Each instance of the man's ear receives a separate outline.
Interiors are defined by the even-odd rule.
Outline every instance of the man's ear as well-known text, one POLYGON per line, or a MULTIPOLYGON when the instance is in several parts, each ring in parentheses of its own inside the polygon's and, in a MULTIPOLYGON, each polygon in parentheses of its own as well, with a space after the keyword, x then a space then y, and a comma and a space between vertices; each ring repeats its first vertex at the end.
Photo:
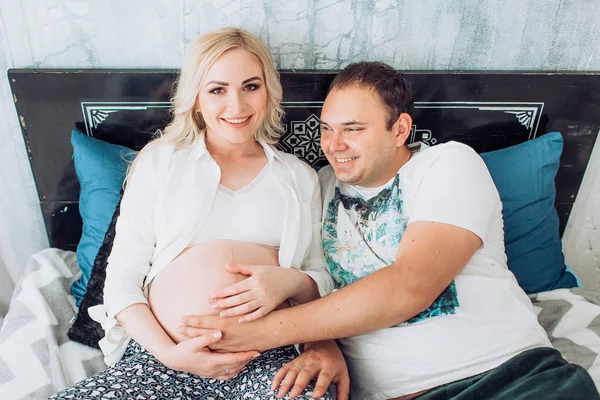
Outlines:
POLYGON ((404 146, 408 139, 411 131, 412 125, 412 117, 407 113, 401 113, 394 125, 393 130, 396 136, 396 146, 399 147, 404 146))

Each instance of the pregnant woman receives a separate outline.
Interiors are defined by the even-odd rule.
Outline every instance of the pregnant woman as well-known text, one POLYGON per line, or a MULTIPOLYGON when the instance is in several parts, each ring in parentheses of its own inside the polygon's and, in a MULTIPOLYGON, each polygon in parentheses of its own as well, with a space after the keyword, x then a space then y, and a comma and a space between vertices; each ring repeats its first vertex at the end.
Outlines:
MULTIPOLYGON (((181 71, 174 99, 173 120, 165 129, 162 136, 144 147, 130 168, 116 228, 116 236, 108 263, 103 305, 89 311, 103 326, 107 334, 100 344, 109 368, 61 392, 53 398, 172 398, 209 399, 276 398, 270 387, 276 371, 298 355, 291 346, 260 353, 212 353, 207 346, 220 339, 221 332, 212 331, 191 340, 177 332, 182 316, 204 314, 239 315, 241 322, 259 318, 277 307, 289 306, 288 299, 299 304, 329 293, 334 284, 326 269, 320 245, 320 191, 316 172, 294 156, 280 152, 273 147, 281 133, 282 91, 277 71, 265 46, 258 38, 240 29, 226 28, 198 37, 181 71)), ((310 385, 299 398, 309 399, 314 386, 310 385)))

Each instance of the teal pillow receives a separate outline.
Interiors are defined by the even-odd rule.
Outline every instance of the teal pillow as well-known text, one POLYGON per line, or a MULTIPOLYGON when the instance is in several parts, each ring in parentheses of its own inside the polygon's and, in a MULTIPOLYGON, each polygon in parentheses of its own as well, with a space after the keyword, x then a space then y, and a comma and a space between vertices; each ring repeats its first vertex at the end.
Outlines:
POLYGON ((576 287, 579 288, 583 288, 583 285, 579 278, 573 270, 568 266, 566 266, 566 270, 575 277, 576 281, 576 287))
POLYGON ((81 239, 77 247, 77 260, 82 273, 81 277, 73 283, 71 291, 79 306, 85 293, 95 258, 102 243, 118 201, 128 165, 133 160, 135 153, 127 147, 112 144, 93 138, 73 129, 71 139, 74 152, 73 158, 77 177, 81 188, 79 202, 79 209, 83 222, 83 230, 81 239))
POLYGON ((480 154, 489 170, 500 195, 503 206, 506 251, 509 269, 513 272, 520 286, 528 293, 535 293, 560 288, 571 288, 577 286, 576 277, 566 269, 559 232, 559 220, 554 204, 556 191, 554 180, 558 169, 563 146, 562 135, 558 132, 546 134, 535 139, 508 148, 480 154))

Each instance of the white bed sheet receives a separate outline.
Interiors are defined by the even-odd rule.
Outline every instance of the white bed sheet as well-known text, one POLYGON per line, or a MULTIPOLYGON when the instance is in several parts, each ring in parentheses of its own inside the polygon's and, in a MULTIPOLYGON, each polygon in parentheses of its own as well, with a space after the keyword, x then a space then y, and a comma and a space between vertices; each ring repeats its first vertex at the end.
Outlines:
MULTIPOLYGON (((0 400, 31 400, 46 399, 56 392, 105 368, 101 352, 68 339, 66 335, 72 318, 76 313, 75 301, 70 292, 71 283, 80 275, 75 253, 56 249, 46 249, 32 256, 26 268, 24 276, 18 284, 13 295, 5 322, 0 331, 0 400)), ((552 343, 569 362, 581 365, 589 371, 597 387, 600 388, 600 301, 600 293, 581 289, 562 289, 530 295, 540 322, 548 334, 552 343)))

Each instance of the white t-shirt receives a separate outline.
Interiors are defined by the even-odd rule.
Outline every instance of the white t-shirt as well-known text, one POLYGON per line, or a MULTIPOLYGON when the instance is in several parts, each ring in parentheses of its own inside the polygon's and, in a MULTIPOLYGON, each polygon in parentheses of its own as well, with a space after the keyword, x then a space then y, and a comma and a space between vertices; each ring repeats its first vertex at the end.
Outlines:
POLYGON ((545 332, 538 322, 530 301, 507 268, 503 236, 502 204, 487 168, 480 157, 468 146, 455 142, 451 142, 433 147, 422 146, 388 183, 377 189, 364 189, 338 183, 330 167, 323 168, 320 174, 324 204, 323 244, 328 267, 338 286, 344 286, 394 262, 401 237, 408 224, 414 221, 435 221, 462 227, 478 235, 484 242, 460 273, 430 308, 402 324, 375 332, 341 340, 340 344, 350 370, 353 399, 370 400, 387 399, 413 393, 472 376, 494 368, 523 351, 532 348, 550 345, 545 332))
POLYGON ((216 239, 226 239, 243 241, 279 249, 284 229, 284 223, 286 210, 285 199, 271 171, 271 166, 269 162, 258 175, 246 186, 236 191, 230 189, 220 184, 211 208, 204 224, 191 243, 192 245, 216 239))

